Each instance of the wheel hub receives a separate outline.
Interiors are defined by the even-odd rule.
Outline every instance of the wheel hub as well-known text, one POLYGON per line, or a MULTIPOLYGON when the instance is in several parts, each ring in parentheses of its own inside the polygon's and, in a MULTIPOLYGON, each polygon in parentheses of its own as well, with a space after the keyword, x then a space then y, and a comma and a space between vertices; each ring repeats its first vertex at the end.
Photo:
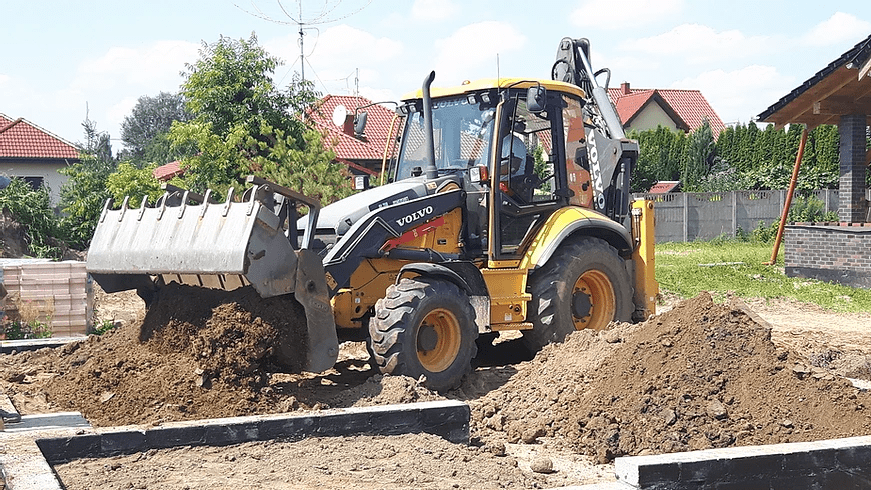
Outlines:
POLYGON ((599 329, 604 329, 615 316, 616 306, 616 297, 611 280, 606 273, 594 268, 583 273, 574 284, 571 302, 572 315, 575 329, 584 329, 588 328, 599 329))
POLYGON ((592 309, 592 305, 591 296, 583 290, 576 290, 572 297, 572 313, 575 318, 582 319, 589 317, 592 309))
POLYGON ((434 350, 438 344, 438 334, 436 330, 432 325, 424 324, 420 328, 418 336, 418 350, 426 352, 434 350))

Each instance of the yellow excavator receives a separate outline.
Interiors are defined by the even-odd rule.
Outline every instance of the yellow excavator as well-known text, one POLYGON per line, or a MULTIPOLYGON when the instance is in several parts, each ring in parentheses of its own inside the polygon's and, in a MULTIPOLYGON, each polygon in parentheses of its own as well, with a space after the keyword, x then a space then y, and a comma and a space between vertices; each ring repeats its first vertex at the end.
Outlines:
MULTIPOLYGON (((490 338, 503 331, 518 331, 533 351, 578 329, 603 329, 612 321, 640 320, 655 312, 653 207, 651 202, 630 199, 629 177, 638 156, 638 143, 626 138, 615 110, 597 79, 611 72, 591 70, 588 40, 565 38, 560 43, 550 79, 507 78, 475 81, 448 88, 432 88, 435 73, 428 74, 420 90, 403 98, 397 110, 403 121, 397 157, 390 163, 387 183, 326 206, 295 191, 251 175, 244 195, 221 198, 175 189, 151 205, 130 206, 127 198, 118 209, 106 202, 88 254, 88 270, 107 293, 135 288, 146 301, 168 281, 226 290, 251 286, 263 297, 291 295, 304 307, 308 334, 305 351, 298 352, 307 371, 322 372, 335 364, 339 340, 366 338, 375 364, 382 372, 425 377, 428 387, 440 391, 456 386, 471 367, 478 337, 490 338)), ((282 352, 293 352, 294 346, 279 346, 282 352)))

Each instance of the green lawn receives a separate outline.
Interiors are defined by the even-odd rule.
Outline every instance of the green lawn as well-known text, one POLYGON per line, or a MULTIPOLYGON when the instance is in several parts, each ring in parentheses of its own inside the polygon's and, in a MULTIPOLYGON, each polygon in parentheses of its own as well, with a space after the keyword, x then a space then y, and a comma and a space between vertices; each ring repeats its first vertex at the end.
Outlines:
POLYGON ((683 298, 692 297, 702 291, 710 291, 715 298, 722 299, 726 293, 733 293, 741 297, 790 298, 805 302, 811 302, 835 311, 852 312, 862 311, 871 312, 871 290, 854 288, 808 279, 786 277, 783 271, 782 249, 776 265, 762 265, 770 259, 773 245, 733 240, 715 240, 710 242, 668 243, 656 244, 656 275, 662 290, 674 293, 683 298))

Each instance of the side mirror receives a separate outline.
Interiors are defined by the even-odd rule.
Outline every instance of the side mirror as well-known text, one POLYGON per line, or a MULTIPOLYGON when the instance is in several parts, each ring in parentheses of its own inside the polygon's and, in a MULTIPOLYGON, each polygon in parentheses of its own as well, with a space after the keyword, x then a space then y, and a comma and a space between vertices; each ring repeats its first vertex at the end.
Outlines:
POLYGON ((365 137, 365 129, 367 118, 367 112, 361 112, 355 116, 354 121, 354 132, 356 138, 361 139, 365 137))
POLYGON ((357 191, 361 191, 366 190, 370 188, 369 175, 353 175, 353 189, 357 191))
POLYGON ((530 112, 537 113, 543 112, 546 108, 546 90, 543 86, 537 85, 529 88, 527 92, 527 107, 530 112))
POLYGON ((478 184, 485 184, 489 183, 489 172, 487 166, 474 166, 469 168, 470 182, 478 184))

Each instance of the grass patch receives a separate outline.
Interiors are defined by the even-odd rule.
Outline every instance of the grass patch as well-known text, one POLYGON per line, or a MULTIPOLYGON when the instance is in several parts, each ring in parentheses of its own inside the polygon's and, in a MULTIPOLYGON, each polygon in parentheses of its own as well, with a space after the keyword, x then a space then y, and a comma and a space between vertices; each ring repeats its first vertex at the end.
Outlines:
POLYGON ((725 240, 715 240, 710 242, 666 243, 656 245, 656 275, 662 289, 684 298, 692 297, 703 291, 709 291, 717 299, 722 300, 727 294, 732 293, 740 297, 789 298, 804 302, 815 303, 825 308, 842 312, 871 312, 871 290, 850 287, 808 279, 786 277, 783 271, 782 252, 776 265, 763 265, 771 258, 772 244, 725 240))

